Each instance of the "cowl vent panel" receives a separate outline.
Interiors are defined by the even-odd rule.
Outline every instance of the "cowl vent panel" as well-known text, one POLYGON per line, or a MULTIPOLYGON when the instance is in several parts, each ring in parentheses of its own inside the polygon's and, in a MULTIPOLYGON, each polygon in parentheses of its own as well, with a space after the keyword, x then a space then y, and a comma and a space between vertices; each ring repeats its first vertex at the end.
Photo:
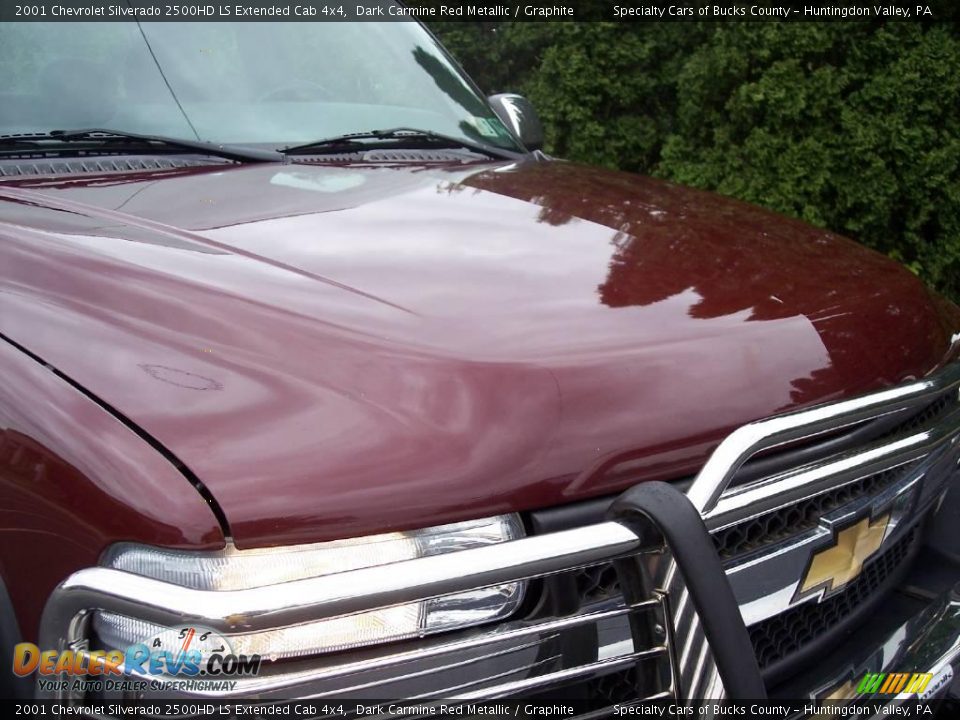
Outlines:
POLYGON ((0 177, 51 175, 100 174, 149 171, 159 171, 184 168, 236 164, 231 161, 207 157, 190 157, 138 156, 125 155, 113 157, 64 158, 36 160, 21 159, 0 161, 0 177))

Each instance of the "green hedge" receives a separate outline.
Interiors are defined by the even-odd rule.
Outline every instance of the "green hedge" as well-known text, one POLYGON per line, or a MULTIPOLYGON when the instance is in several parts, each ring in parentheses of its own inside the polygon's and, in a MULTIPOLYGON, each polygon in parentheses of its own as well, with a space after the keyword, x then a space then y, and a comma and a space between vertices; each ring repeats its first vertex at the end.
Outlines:
POLYGON ((547 127, 548 151, 571 159, 655 175, 739 197, 838 231, 895 257, 954 300, 960 300, 960 29, 957 24, 872 23, 611 24, 433 23, 431 27, 486 92, 519 91, 531 97, 547 127))

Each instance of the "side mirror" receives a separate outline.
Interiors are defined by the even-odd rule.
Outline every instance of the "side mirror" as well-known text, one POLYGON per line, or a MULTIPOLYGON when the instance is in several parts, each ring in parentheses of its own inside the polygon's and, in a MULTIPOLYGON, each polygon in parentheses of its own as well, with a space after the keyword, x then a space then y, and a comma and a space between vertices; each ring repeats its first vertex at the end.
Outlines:
POLYGON ((531 103, 521 95, 506 93, 489 96, 488 101, 498 117, 520 140, 525 147, 531 151, 542 149, 544 142, 544 131, 540 120, 531 103))

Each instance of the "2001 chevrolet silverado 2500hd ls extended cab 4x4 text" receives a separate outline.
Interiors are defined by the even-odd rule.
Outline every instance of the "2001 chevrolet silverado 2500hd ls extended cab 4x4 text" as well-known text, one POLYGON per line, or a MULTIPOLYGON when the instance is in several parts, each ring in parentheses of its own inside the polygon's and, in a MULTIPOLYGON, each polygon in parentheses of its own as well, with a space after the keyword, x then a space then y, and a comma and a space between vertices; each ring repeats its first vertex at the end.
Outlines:
POLYGON ((960 311, 895 263, 842 237, 737 201, 651 179, 553 160, 538 152, 542 133, 530 105, 516 95, 482 96, 420 24, 398 23, 9 24, 1 29, 0 46, 22 68, 0 92, 0 633, 7 690, 69 700, 96 697, 585 697, 611 705, 646 697, 840 697, 854 695, 864 674, 910 672, 926 679, 871 692, 946 693, 960 647, 958 507, 960 311), (73 686, 83 666, 132 683, 73 686), (233 679, 220 687, 198 667, 233 679))

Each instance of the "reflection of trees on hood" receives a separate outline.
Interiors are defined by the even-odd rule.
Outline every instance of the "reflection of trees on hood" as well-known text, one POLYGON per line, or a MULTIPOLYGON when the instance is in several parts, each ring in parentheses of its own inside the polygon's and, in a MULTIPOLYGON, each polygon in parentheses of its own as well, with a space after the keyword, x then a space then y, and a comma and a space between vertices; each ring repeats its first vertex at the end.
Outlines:
POLYGON ((943 330, 931 319, 926 297, 915 278, 887 260, 840 237, 745 203, 638 176, 616 174, 565 164, 546 166, 525 166, 521 172, 485 172, 470 177, 465 184, 531 202, 540 207, 538 220, 553 225, 586 220, 610 228, 611 255, 606 279, 597 287, 598 301, 611 308, 647 306, 687 292, 693 299, 687 311, 690 317, 703 320, 743 314, 746 322, 774 321, 803 316, 814 326, 830 353, 831 367, 794 382, 794 403, 825 399, 826 388, 837 388, 836 373, 845 377, 880 376, 901 365, 910 366, 917 352, 907 339, 928 332, 936 343, 943 330), (897 327, 901 330, 875 339, 881 342, 864 353, 864 328, 897 327))
POLYGON ((602 23, 428 22, 477 83, 486 91, 521 90, 537 107, 547 133, 547 152, 587 163, 649 173, 741 198, 848 235, 905 263, 957 303, 960 299, 960 163, 956 163, 960 139, 960 3, 939 3, 935 22, 874 21, 797 23, 749 22, 602 23))

